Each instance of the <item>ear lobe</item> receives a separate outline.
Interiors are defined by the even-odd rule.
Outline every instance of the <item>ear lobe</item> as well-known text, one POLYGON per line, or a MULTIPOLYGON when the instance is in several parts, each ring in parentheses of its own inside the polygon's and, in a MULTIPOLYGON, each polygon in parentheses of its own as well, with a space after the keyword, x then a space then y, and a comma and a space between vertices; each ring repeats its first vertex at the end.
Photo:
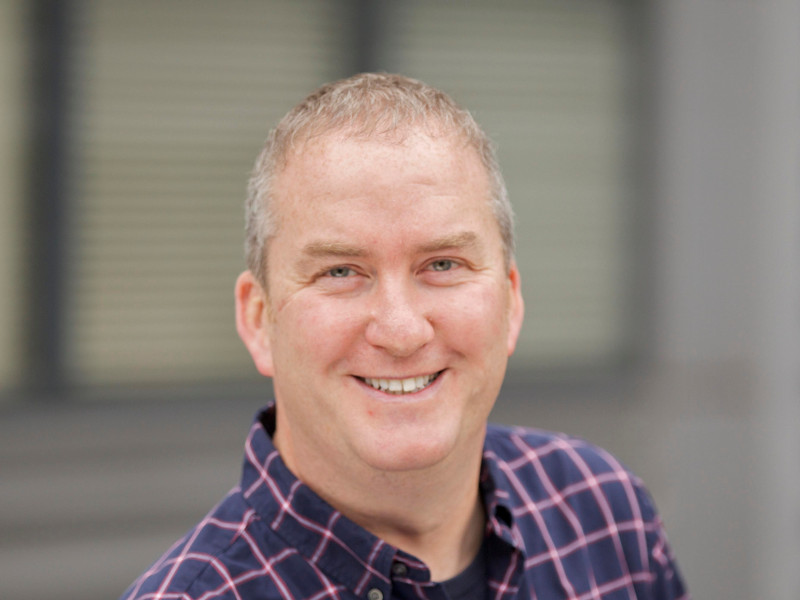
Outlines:
POLYGON ((509 356, 514 352, 524 319, 524 303, 521 291, 521 286, 520 275, 516 263, 512 260, 509 271, 509 281, 508 330, 507 350, 509 356))
POLYGON ((249 352, 259 373, 269 377, 273 376, 273 365, 270 339, 269 334, 269 302, 266 292, 249 270, 240 274, 235 284, 236 324, 238 333, 249 352))

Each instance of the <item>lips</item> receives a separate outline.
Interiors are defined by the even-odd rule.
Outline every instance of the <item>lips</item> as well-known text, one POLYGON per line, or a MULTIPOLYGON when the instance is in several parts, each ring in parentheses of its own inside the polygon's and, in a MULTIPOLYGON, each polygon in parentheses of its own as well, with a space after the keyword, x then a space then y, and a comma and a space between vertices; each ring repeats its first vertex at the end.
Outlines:
POLYGON ((397 395, 409 394, 419 392, 427 387, 440 375, 441 371, 433 374, 399 379, 369 378, 359 378, 374 389, 397 395))

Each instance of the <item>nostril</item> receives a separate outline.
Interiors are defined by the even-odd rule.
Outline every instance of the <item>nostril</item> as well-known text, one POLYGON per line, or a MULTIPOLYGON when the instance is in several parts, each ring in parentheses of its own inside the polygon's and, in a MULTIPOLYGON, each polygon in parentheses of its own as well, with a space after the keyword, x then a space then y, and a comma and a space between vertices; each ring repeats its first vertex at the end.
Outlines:
POLYGON ((414 284, 403 280, 390 278, 382 280, 380 285, 375 287, 366 334, 366 339, 371 345, 382 348, 396 356, 409 356, 433 339, 433 328, 428 316, 428 308, 415 293, 414 284))
POLYGON ((396 314, 391 317, 372 319, 367 327, 366 334, 367 341, 374 346, 381 347, 397 355, 409 355, 428 343, 433 337, 433 327, 427 319, 419 317, 411 318, 399 318, 396 314))

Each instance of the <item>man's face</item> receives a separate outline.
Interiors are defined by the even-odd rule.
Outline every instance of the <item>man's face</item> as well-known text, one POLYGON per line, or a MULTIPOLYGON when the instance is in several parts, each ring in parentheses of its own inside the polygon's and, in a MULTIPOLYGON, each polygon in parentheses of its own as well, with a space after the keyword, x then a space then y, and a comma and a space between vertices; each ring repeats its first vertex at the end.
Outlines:
POLYGON ((273 195, 279 228, 268 248, 268 293, 264 303, 262 333, 247 344, 262 373, 273 377, 277 404, 276 442, 287 464, 300 476, 309 460, 335 465, 354 464, 391 471, 425 468, 481 446, 487 416, 495 400, 520 328, 523 312, 516 266, 506 267, 500 233, 488 201, 488 177, 475 151, 451 139, 412 134, 400 144, 330 135, 312 140, 292 155, 278 176, 273 195))

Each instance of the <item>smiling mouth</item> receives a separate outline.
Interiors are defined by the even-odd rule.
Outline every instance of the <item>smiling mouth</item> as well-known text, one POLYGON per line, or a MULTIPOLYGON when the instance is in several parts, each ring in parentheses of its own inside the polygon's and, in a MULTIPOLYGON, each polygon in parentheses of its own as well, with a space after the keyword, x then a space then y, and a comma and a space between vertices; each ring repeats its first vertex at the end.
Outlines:
POLYGON ((433 374, 401 379, 380 379, 357 377, 362 381, 373 388, 377 390, 397 395, 409 394, 418 392, 429 386, 442 372, 442 371, 433 374))

